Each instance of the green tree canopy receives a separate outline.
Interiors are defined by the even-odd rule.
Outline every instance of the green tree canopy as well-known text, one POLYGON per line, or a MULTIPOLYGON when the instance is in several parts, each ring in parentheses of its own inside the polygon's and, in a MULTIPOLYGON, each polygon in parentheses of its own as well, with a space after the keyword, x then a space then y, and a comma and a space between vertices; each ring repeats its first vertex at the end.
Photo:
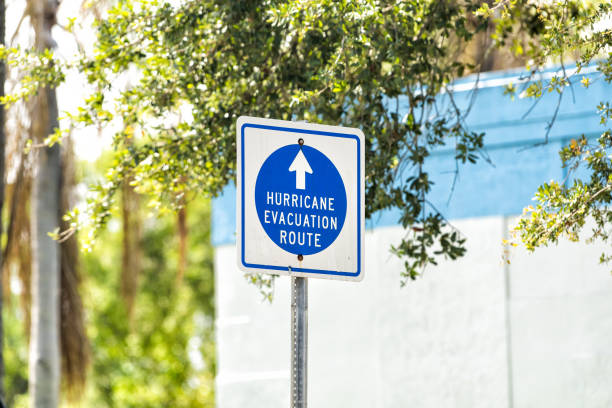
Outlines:
MULTIPOLYGON (((443 145, 455 146, 457 165, 476 162, 482 155, 486 135, 469 130, 464 122, 466 112, 453 103, 443 109, 435 99, 442 91, 452 95, 451 82, 467 73, 480 71, 489 48, 474 60, 467 53, 475 38, 490 37, 498 47, 508 48, 525 60, 534 76, 547 62, 577 58, 579 67, 603 56, 600 68, 605 80, 610 81, 610 31, 598 32, 594 25, 610 13, 610 5, 604 2, 563 1, 546 4, 524 0, 487 2, 466 0, 352 1, 185 1, 176 6, 156 0, 120 0, 96 26, 98 36, 94 51, 74 62, 93 91, 72 119, 78 125, 107 127, 114 123, 120 129, 114 136, 115 161, 91 201, 89 218, 95 231, 110 217, 114 194, 128 177, 140 192, 149 194, 153 207, 176 207, 194 194, 217 195, 235 176, 235 123, 238 116, 247 115, 360 127, 366 135, 366 216, 392 207, 401 209, 401 223, 409 232, 393 251, 405 260, 404 278, 415 278, 427 264, 436 264, 438 257, 456 258, 465 254, 464 239, 426 199, 433 183, 423 165, 433 149, 443 145), (409 112, 399 115, 399 97, 406 99, 409 112)), ((518 228, 528 249, 557 239, 563 231, 572 233, 584 225, 582 216, 594 215, 601 226, 609 225, 610 215, 605 205, 610 202, 610 163, 606 151, 610 146, 610 135, 607 131, 594 149, 581 139, 561 153, 567 165, 579 161, 592 168, 593 179, 567 188, 548 184, 540 190, 541 205, 518 228)), ((63 79, 62 63, 49 64, 50 55, 36 56, 34 72, 18 97, 26 95, 37 81, 57 83, 63 79)), ((562 74, 546 84, 533 80, 526 94, 537 99, 547 90, 562 92, 571 79, 562 74)), ((609 105, 600 105, 603 115, 609 117, 609 105)), ((73 227, 77 227, 79 214, 72 212, 73 227)), ((61 132, 49 138, 51 143, 61 137, 61 132)))
POLYGON ((134 175, 134 183, 161 204, 175 204, 189 190, 215 195, 235 176, 235 121, 240 114, 361 127, 366 135, 366 215, 395 206, 402 210, 401 223, 414 232, 394 249, 406 259, 406 276, 414 278, 421 267, 434 262, 437 255, 455 258, 464 254, 463 240, 435 209, 428 208, 426 197, 432 183, 422 165, 432 149, 451 141, 456 145, 458 162, 474 162, 483 144, 483 135, 468 131, 463 124, 462 112, 454 108, 438 111, 435 96, 457 77, 477 68, 472 61, 462 62, 457 58, 475 34, 487 27, 487 20, 476 17, 477 2, 436 1, 378 2, 323 1, 317 2, 234 1, 230 2, 189 1, 176 8, 165 3, 121 1, 98 26, 98 40, 94 54, 83 58, 78 64, 95 90, 75 119, 84 124, 98 124, 118 119, 123 127, 114 137, 117 160, 92 207, 96 226, 103 224, 108 216, 112 196, 128 172, 134 175), (127 73, 137 75, 139 80, 126 89, 116 89, 116 78, 127 73), (409 113, 401 117, 395 107, 400 96, 408 98, 409 113))

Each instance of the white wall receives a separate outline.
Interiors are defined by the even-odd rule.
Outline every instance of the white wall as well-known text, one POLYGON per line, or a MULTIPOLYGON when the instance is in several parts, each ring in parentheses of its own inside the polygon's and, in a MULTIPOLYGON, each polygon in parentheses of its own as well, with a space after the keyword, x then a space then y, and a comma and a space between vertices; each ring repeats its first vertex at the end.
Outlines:
MULTIPOLYGON (((388 252, 390 245, 397 242, 403 233, 400 227, 387 227, 368 232, 366 238, 366 274, 363 282, 353 283, 310 279, 309 287, 309 406, 318 408, 333 407, 369 408, 380 407, 612 407, 612 278, 608 269, 597 264, 602 246, 567 243, 531 254, 516 250, 509 266, 503 262, 501 241, 508 222, 503 216, 461 220, 453 223, 468 237, 468 253, 464 258, 428 269, 423 277, 400 288, 399 279, 402 263, 388 252)), ((289 277, 277 278, 274 304, 263 303, 257 289, 248 283, 236 266, 235 246, 225 245, 216 248, 217 343, 218 351, 217 404, 221 408, 289 407, 290 330, 289 277)))

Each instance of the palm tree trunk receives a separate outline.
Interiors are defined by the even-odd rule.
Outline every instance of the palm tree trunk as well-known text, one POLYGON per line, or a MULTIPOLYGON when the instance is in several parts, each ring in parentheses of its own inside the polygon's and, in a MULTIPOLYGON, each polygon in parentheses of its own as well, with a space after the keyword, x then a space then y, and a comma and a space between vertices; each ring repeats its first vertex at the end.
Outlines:
POLYGON ((122 267, 121 280, 121 294, 125 303, 130 329, 132 326, 134 305, 138 291, 139 277, 141 270, 141 263, 142 253, 141 249, 142 229, 142 224, 139 212, 140 208, 140 200, 138 195, 126 180, 123 186, 122 203, 123 233, 122 267))
MULTIPOLYGON (((45 147, 38 149, 31 201, 32 237, 32 298, 29 373, 31 404, 32 408, 56 408, 59 403, 60 377, 60 249, 59 244, 47 234, 59 227, 61 175, 61 163, 60 146, 57 144, 49 148, 45 147)), ((56 94, 54 89, 48 87, 39 91, 31 122, 34 142, 40 143, 58 127, 58 112, 56 94)), ((29 0, 30 17, 34 28, 36 48, 40 51, 52 48, 54 44, 51 35, 51 29, 55 23, 55 18, 58 4, 56 0, 29 0)))
MULTIPOLYGON (((38 152, 37 167, 32 194, 32 259, 32 298, 30 356, 30 392, 33 408, 54 408, 58 406, 60 380, 59 311, 60 258, 59 244, 47 234, 59 226, 60 183, 61 169, 59 144, 49 148, 43 148, 38 152)), ((57 108, 54 90, 46 89, 41 99, 45 99, 48 104, 42 103, 38 111, 42 114, 44 109, 48 109, 48 118, 57 117, 57 108)), ((49 124, 57 125, 57 121, 49 120, 49 124)), ((38 120, 47 115, 41 115, 38 120)))

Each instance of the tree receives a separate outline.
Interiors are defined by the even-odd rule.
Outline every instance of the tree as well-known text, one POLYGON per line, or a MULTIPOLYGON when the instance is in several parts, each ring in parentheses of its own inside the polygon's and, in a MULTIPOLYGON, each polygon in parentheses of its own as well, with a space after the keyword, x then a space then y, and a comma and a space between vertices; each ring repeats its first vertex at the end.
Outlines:
MULTIPOLYGON (((26 141, 31 137, 29 144, 34 140, 42 141, 49 135, 49 128, 44 129, 46 116, 37 111, 41 105, 40 95, 31 100, 21 102, 7 111, 8 115, 6 166, 2 166, 17 175, 6 188, 9 205, 7 213, 8 225, 2 251, 1 267, 4 282, 12 281, 12 271, 16 269, 22 288, 20 296, 22 313, 17 316, 11 316, 11 290, 5 286, 3 293, 7 294, 8 336, 16 334, 15 321, 21 321, 25 329, 24 340, 29 338, 32 297, 31 284, 33 275, 30 226, 29 212, 31 200, 32 170, 35 160, 24 149, 27 145, 26 141)), ((60 289, 58 304, 62 378, 70 397, 76 397, 86 378, 87 358, 87 342, 84 336, 83 313, 78 288, 80 281, 78 267, 78 252, 75 238, 62 240, 59 246, 60 289)), ((68 227, 60 221, 63 214, 74 205, 71 194, 74 177, 70 144, 68 139, 62 148, 60 175, 57 179, 60 193, 59 201, 48 203, 60 207, 54 217, 55 228, 40 234, 52 245, 56 245, 48 235, 56 229, 68 227)), ((29 377, 19 369, 22 358, 21 345, 16 345, 13 339, 7 339, 10 348, 7 364, 8 384, 7 403, 13 404, 17 395, 24 392, 23 381, 29 377)), ((24 20, 34 24, 40 21, 31 15, 37 10, 32 1, 25 4, 23 16, 18 24, 17 30, 11 37, 11 43, 15 40, 24 20)), ((27 71, 8 66, 9 88, 16 77, 27 75, 27 71)), ((31 55, 46 55, 33 50, 31 55)), ((50 66, 48 57, 43 66, 50 66)), ((49 260, 43 259, 41 264, 47 264, 49 260)), ((46 94, 48 90, 44 89, 39 94, 46 94)), ((47 336, 41 337, 47 344, 47 336)), ((44 7, 53 7, 51 2, 44 7)), ((47 15, 49 19, 54 21, 54 17, 47 15)), ((32 151, 37 153, 40 149, 36 148, 32 151)), ((52 41, 47 38, 42 42, 52 41)), ((43 171, 43 176, 50 175, 43 171)), ((43 181, 42 186, 48 187, 43 181)))
POLYGON ((122 130, 114 136, 117 164, 109 171, 107 180, 98 187, 99 198, 90 205, 95 229, 108 220, 113 196, 129 176, 139 192, 149 194, 154 206, 180 207, 181 198, 196 190, 215 196, 234 176, 235 148, 233 134, 236 118, 241 114, 332 123, 362 127, 367 136, 366 215, 391 207, 402 208, 402 224, 412 232, 394 250, 406 259, 405 277, 416 278, 420 269, 440 256, 456 258, 464 254, 463 239, 425 199, 432 183, 422 165, 432 149, 451 140, 456 144, 458 163, 476 162, 484 137, 465 128, 459 109, 437 111, 435 96, 455 78, 478 68, 478 61, 456 59, 472 38, 486 27, 488 22, 473 15, 477 2, 346 2, 324 1, 307 5, 297 2, 187 2, 175 8, 167 4, 121 1, 98 26, 98 43, 94 55, 83 57, 78 64, 95 91, 73 119, 83 125, 118 122, 122 130), (113 78, 137 70, 141 81, 127 89, 118 89, 113 78), (401 102, 409 105, 409 114, 401 118, 394 108, 401 102))
MULTIPOLYGON (((214 346, 214 303, 213 252, 210 242, 210 201, 202 198, 188 202, 185 222, 191 232, 185 244, 187 248, 184 274, 181 282, 177 281, 182 262, 180 253, 181 229, 173 214, 149 216, 140 208, 138 215, 143 219, 141 234, 142 251, 138 293, 131 305, 132 320, 126 318, 128 305, 121 294, 122 274, 117 273, 123 257, 123 233, 121 229, 104 231, 92 250, 84 255, 84 268, 87 272, 86 288, 96 296, 84 299, 89 318, 88 323, 92 346, 92 368, 82 406, 141 408, 167 406, 182 408, 214 406, 215 351, 214 346)), ((100 173, 88 170, 87 180, 98 178, 100 173)), ((104 155, 99 168, 108 166, 104 155)), ((118 209, 113 212, 119 216, 124 209, 118 209)))
MULTIPOLYGON (((480 59, 471 59, 466 51, 487 30, 494 29, 492 37, 499 45, 536 58, 534 68, 542 65, 567 32, 566 24, 577 42, 582 31, 609 11, 609 6, 573 1, 544 5, 526 0, 490 2, 470 1, 340 1, 322 0, 317 2, 279 1, 188 1, 175 7, 156 1, 121 0, 98 25, 98 38, 94 54, 82 56, 76 64, 94 91, 72 118, 80 126, 117 124, 121 130, 114 135, 115 163, 109 170, 106 180, 95 188, 99 196, 90 202, 89 218, 94 231, 103 226, 110 216, 114 196, 128 179, 140 193, 147 193, 154 208, 180 208, 183 199, 196 191, 215 196, 234 177, 235 168, 234 126, 240 114, 356 126, 366 133, 366 215, 395 206, 403 212, 399 221, 407 230, 407 236, 392 250, 405 260, 404 279, 415 279, 423 268, 443 257, 455 259, 465 254, 464 239, 426 199, 433 183, 423 166, 432 150, 442 145, 455 145, 457 167, 482 159, 486 135, 467 129, 464 119, 467 112, 452 103, 448 109, 439 105, 436 97, 441 91, 453 96, 449 84, 467 73, 480 71, 490 50, 478 54, 480 59), (117 77, 137 73, 139 81, 128 88, 119 86, 117 77), (400 117, 400 104, 409 112, 400 117)), ((61 82, 61 68, 30 76, 32 84, 61 82)), ((605 44, 609 37, 603 35, 584 42, 592 59, 604 50, 588 44, 605 44)), ((79 225, 79 214, 73 211, 71 220, 75 228, 79 225)), ((600 182, 599 200, 609 192, 600 182)), ((538 96, 537 82, 528 91, 538 96)), ((62 134, 49 138, 50 144, 60 139, 62 134)))
MULTIPOLYGON (((32 290, 32 307, 30 351, 30 372, 29 377, 32 406, 38 408, 55 408, 59 405, 60 371, 60 251, 59 243, 50 238, 49 232, 54 231, 60 224, 60 205, 61 161, 60 145, 38 150, 36 170, 32 193, 32 290)), ((32 131, 34 140, 39 143, 59 127, 56 94, 53 88, 47 86, 36 95, 34 115, 32 119, 32 131)), ((54 24, 58 3, 53 0, 33 0, 28 4, 32 24, 34 28, 36 49, 41 53, 54 47, 51 31, 54 24)))
MULTIPOLYGON (((91 344, 91 366, 80 402, 83 407, 151 407, 168 406, 182 408, 214 406, 215 349, 214 340, 214 296, 213 249, 210 243, 210 201, 205 199, 196 199, 186 204, 186 227, 190 232, 186 238, 185 269, 181 282, 177 281, 182 263, 180 245, 182 234, 173 214, 151 216, 140 207, 138 215, 143 221, 141 235, 141 266, 138 293, 132 305, 133 320, 127 319, 127 306, 121 293, 122 228, 110 228, 102 233, 94 248, 82 256, 81 270, 87 274, 82 287, 88 295, 83 300, 87 315, 86 325, 91 344)), ((27 407, 27 330, 9 303, 6 313, 7 401, 11 407, 27 407)), ((78 162, 76 173, 84 177, 78 182, 87 183, 99 178, 111 158, 109 154, 104 154, 94 169, 90 162, 78 162)), ((113 211, 119 219, 123 209, 119 208, 113 211)), ((63 371, 62 383, 68 378, 63 371)))
MULTIPOLYGON (((534 99, 534 104, 546 93, 555 92, 558 96, 558 107, 566 92, 573 92, 573 86, 589 87, 590 79, 580 75, 584 68, 595 65, 602 81, 612 82, 612 28, 604 23, 612 14, 612 4, 604 1, 588 3, 573 1, 565 1, 561 3, 537 4, 523 1, 516 4, 506 1, 497 1, 493 9, 484 6, 479 12, 484 15, 491 15, 493 10, 499 15, 495 19, 496 30, 494 37, 498 46, 503 47, 512 44, 512 50, 517 54, 525 54, 531 62, 527 67, 531 75, 523 86, 523 96, 534 99), (551 61, 560 64, 561 68, 549 81, 538 80, 538 75, 545 65, 551 61), (576 70, 566 70, 565 65, 568 60, 576 62, 576 70)), ((568 169, 566 180, 554 180, 540 186, 535 194, 536 206, 528 206, 513 232, 514 240, 510 243, 514 245, 519 241, 531 252, 538 247, 556 243, 562 236, 577 242, 588 220, 594 220, 594 226, 586 242, 598 241, 612 242, 612 165, 612 132, 608 121, 612 119, 611 100, 598 101, 596 108, 601 117, 602 133, 595 139, 583 134, 575 136, 559 153, 562 164, 568 169), (589 177, 583 178, 575 176, 580 169, 589 177)), ((547 127, 542 143, 547 143, 549 133, 555 121, 556 112, 547 127)), ((612 253, 602 253, 600 263, 606 263, 612 260, 612 253)), ((506 91, 513 97, 517 92, 517 88, 511 84, 506 91)))

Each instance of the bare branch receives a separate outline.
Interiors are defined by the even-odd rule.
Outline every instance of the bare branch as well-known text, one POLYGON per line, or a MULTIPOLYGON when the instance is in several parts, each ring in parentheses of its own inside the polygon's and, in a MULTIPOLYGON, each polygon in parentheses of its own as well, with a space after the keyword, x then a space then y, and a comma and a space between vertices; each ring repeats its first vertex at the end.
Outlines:
POLYGON ((22 24, 26 17, 29 16, 29 4, 28 2, 22 14, 15 30, 12 35, 9 44, 11 48, 20 30, 22 24))

